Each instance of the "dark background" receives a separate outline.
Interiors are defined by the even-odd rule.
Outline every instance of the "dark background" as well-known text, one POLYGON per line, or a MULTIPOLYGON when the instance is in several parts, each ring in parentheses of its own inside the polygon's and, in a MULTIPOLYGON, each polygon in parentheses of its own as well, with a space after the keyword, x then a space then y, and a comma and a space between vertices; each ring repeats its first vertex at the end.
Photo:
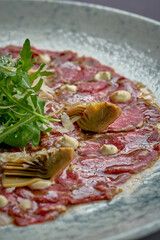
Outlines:
MULTIPOLYGON (((155 20, 160 21, 160 0, 69 0, 74 2, 78 1, 79 2, 85 2, 95 4, 102 5, 119 9, 127 11, 141 15, 155 20)), ((155 233, 143 238, 139 239, 140 240, 160 240, 160 231, 156 233, 155 233)))
MULTIPOLYGON (((102 5, 110 7, 116 8, 134 13, 150 18, 154 19, 155 20, 160 21, 160 0, 69 0, 74 2, 78 1, 81 2, 86 2, 95 4, 102 5)), ((158 239, 160 240, 160 238, 158 239)))

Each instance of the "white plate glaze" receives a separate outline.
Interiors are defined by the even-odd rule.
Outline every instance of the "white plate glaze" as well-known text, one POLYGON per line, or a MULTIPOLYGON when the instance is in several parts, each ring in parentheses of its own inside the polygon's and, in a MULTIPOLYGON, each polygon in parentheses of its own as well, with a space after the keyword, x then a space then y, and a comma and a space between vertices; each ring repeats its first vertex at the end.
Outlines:
MULTIPOLYGON (((115 68, 117 72, 133 80, 140 81, 147 85, 155 94, 160 103, 160 23, 135 15, 105 7, 69 2, 53 1, 4 1, 0 0, 0 46, 4 46, 8 44, 22 45, 25 39, 29 38, 32 44, 38 48, 57 50, 72 50, 98 59, 102 62, 115 68)), ((61 216, 55 221, 42 224, 34 225, 24 228, 19 228, 14 226, 0 227, 0 240, 10 239, 25 240, 80 240, 84 239, 91 240, 126 240, 139 238, 160 229, 160 163, 157 162, 153 170, 144 172, 145 179, 142 181, 138 179, 134 179, 135 190, 129 194, 125 192, 110 202, 105 201, 91 204, 87 204, 72 208, 65 214, 61 216)))

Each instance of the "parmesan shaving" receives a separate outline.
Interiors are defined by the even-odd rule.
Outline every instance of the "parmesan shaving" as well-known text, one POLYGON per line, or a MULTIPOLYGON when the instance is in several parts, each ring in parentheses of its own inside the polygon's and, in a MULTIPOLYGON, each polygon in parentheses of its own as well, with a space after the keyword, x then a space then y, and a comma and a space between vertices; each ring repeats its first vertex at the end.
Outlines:
POLYGON ((15 187, 9 187, 11 188, 6 188, 6 192, 9 193, 13 192, 15 189, 15 187))
POLYGON ((57 76, 57 71, 56 73, 55 69, 51 68, 53 69, 48 69, 46 70, 52 72, 52 74, 48 76, 46 76, 44 77, 45 83, 53 83, 53 81, 57 76))
POLYGON ((16 161, 20 159, 26 158, 26 160, 29 156, 30 155, 25 152, 25 151, 23 152, 14 152, 16 153, 8 152, 0 153, 0 161, 4 162, 11 161, 16 161))
MULTIPOLYGON (((43 99, 47 99, 51 100, 54 99, 54 94, 55 96, 53 89, 49 87, 44 83, 46 82, 43 82, 43 83, 40 90, 39 95, 39 97, 43 99)), ((35 79, 33 83, 32 82, 32 87, 33 87, 38 83, 40 78, 38 77, 39 78, 35 79)))
POLYGON ((63 134, 64 133, 66 133, 70 131, 65 128, 61 126, 55 126, 54 123, 50 122, 50 126, 51 126, 53 131, 55 132, 59 132, 63 134))
POLYGON ((43 91, 47 91, 49 93, 54 94, 54 90, 53 92, 52 88, 48 87, 44 82, 41 88, 43 91))
POLYGON ((53 116, 51 115, 55 116, 56 111, 53 105, 55 105, 55 102, 52 100, 48 100, 46 103, 45 108, 44 106, 44 110, 45 114, 48 110, 52 110, 51 114, 50 112, 49 115, 49 116, 53 116))
POLYGON ((56 131, 57 131, 63 134, 64 133, 68 133, 68 130, 65 128, 58 126, 57 128, 56 126, 56 131))
POLYGON ((51 100, 54 99, 54 95, 55 95, 53 90, 49 87, 46 85, 44 84, 46 83, 43 83, 41 89, 40 90, 39 97, 43 99, 47 99, 51 100))
POLYGON ((65 113, 64 112, 61 116, 61 119, 63 127, 69 131, 73 131, 74 130, 74 126, 68 115, 65 113))
POLYGON ((55 98, 49 93, 45 91, 43 91, 42 88, 39 94, 39 97, 43 99, 50 99, 50 100, 55 98))

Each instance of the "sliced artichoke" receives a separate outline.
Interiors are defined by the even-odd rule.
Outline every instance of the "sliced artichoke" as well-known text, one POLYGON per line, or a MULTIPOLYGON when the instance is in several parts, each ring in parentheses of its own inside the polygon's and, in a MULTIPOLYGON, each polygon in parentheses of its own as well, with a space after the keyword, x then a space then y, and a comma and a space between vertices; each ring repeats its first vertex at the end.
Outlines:
POLYGON ((72 118, 76 116, 80 116, 80 119, 76 120, 78 125, 82 130, 94 132, 101 132, 105 129, 112 123, 120 116, 122 111, 121 110, 119 107, 113 104, 106 102, 93 102, 93 103, 86 105, 81 104, 76 106, 71 107, 67 112, 68 116, 69 116, 72 118))
POLYGON ((56 149, 54 153, 52 153, 47 159, 42 156, 37 157, 36 159, 32 159, 29 161, 24 160, 24 161, 11 162, 7 162, 6 166, 4 168, 4 172, 2 176, 2 183, 3 187, 7 188, 10 187, 17 187, 28 186, 42 179, 49 179, 54 182, 55 177, 65 168, 68 166, 73 159, 75 155, 74 149, 72 148, 61 148, 58 150, 56 149))

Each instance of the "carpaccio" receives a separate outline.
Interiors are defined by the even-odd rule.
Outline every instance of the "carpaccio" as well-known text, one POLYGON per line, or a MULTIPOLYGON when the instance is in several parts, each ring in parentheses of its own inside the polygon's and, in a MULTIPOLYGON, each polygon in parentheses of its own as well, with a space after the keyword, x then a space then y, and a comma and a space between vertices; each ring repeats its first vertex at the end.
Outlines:
MULTIPOLYGON (((131 95, 131 99, 126 103, 116 103, 122 110, 121 116, 104 131, 100 133, 83 132, 74 122, 74 130, 67 132, 67 135, 74 137, 78 140, 79 144, 75 157, 71 164, 57 176, 54 183, 48 188, 41 190, 33 190, 27 187, 21 187, 9 190, 4 188, 0 184, 0 194, 4 196, 8 199, 8 204, 0 209, 0 214, 4 212, 13 217, 14 224, 22 226, 43 222, 54 219, 62 213, 66 211, 68 206, 102 200, 110 200, 121 191, 121 184, 126 182, 133 175, 151 166, 154 161, 157 160, 160 153, 159 134, 156 125, 160 119, 159 107, 148 99, 149 93, 145 99, 145 95, 141 91, 146 88, 141 84, 135 83, 118 74, 111 68, 100 63, 96 60, 90 57, 79 57, 77 54, 70 51, 60 52, 41 50, 32 47, 33 54, 37 57, 41 54, 47 54, 50 59, 47 64, 47 68, 54 73, 48 79, 47 86, 54 91, 52 95, 50 91, 45 95, 46 103, 46 114, 58 117, 70 106, 77 103, 87 104, 96 101, 104 102, 105 101, 112 102, 109 97, 114 91, 121 90, 127 90, 131 95), (118 152, 114 155, 106 156, 102 155, 99 150, 105 144, 113 144, 118 148, 118 152), (101 71, 106 71, 110 73, 112 77, 111 81, 102 80, 98 81, 93 80, 95 75, 101 71), (32 203, 32 208, 25 211, 20 208, 20 202, 25 199, 29 199, 32 203), (61 88, 64 84, 71 84, 77 86, 76 91, 66 91, 61 88)), ((40 143, 38 147, 33 147, 31 143, 25 148, 26 153, 31 154, 45 149, 58 148, 57 140, 64 134, 57 129, 62 127, 61 123, 54 123, 52 131, 48 134, 42 134, 40 143)), ((0 49, 0 53, 7 54, 11 53, 15 59, 19 56, 20 47, 10 46, 0 49)), ((24 149, 19 149, 11 148, 6 150, 12 153, 23 152, 24 149)), ((4 163, 0 160, 0 175, 2 172, 4 163)), ((35 70, 39 65, 38 63, 34 65, 35 70)))

